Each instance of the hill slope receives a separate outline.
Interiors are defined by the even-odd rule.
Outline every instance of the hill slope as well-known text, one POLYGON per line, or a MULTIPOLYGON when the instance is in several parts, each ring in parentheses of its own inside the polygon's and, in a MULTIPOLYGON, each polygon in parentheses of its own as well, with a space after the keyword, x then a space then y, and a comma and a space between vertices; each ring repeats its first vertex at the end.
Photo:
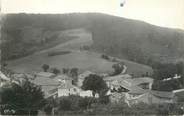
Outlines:
MULTIPOLYGON (((89 46, 93 44, 91 33, 83 29, 74 29, 72 30, 68 30, 62 31, 61 30, 60 35, 64 35, 67 37, 74 36, 76 37, 71 40, 66 41, 68 42, 58 44, 57 46, 52 47, 39 51, 38 51, 33 54, 23 58, 21 58, 14 60, 8 61, 8 68, 20 73, 20 72, 25 73, 25 72, 30 73, 38 72, 42 70, 41 66, 44 64, 49 64, 51 68, 52 67, 56 67, 58 69, 62 71, 63 68, 71 68, 75 67, 79 68, 81 72, 88 70, 98 73, 109 73, 113 71, 112 66, 115 62, 110 62, 101 58, 101 54, 89 51, 80 50, 81 45, 82 46, 87 45, 89 46), (52 56, 47 55, 50 53, 57 52, 59 53, 61 51, 71 51, 67 54, 59 54, 52 56)), ((153 69, 145 65, 143 65, 126 60, 122 60, 128 68, 128 73, 133 74, 136 76, 141 76, 141 75, 146 73, 147 72, 151 74, 153 69)))
MULTIPOLYGON (((184 49, 184 30, 171 29, 154 26, 144 22, 133 20, 102 14, 91 13, 87 14, 78 14, 65 14, 61 15, 57 14, 53 15, 45 14, 46 15, 26 14, 16 14, 8 15, 4 20, 4 25, 3 29, 6 36, 6 40, 7 42, 10 38, 16 40, 14 39, 18 38, 22 40, 25 40, 27 34, 21 34, 27 32, 22 31, 22 28, 29 27, 37 29, 40 29, 54 33, 59 30, 71 29, 76 28, 84 28, 91 32, 93 37, 94 42, 93 47, 95 51, 106 53, 115 56, 129 59, 133 61, 142 63, 147 64, 153 60, 172 62, 178 59, 183 59, 184 49), (21 30, 20 34, 17 34, 16 30, 21 30)), ((11 48, 14 49, 12 46, 9 51, 11 52, 11 48)), ((35 35, 39 36, 39 33, 35 35)), ((6 52, 6 49, 2 50, 6 52)), ((40 34, 43 35, 43 33, 40 34)))

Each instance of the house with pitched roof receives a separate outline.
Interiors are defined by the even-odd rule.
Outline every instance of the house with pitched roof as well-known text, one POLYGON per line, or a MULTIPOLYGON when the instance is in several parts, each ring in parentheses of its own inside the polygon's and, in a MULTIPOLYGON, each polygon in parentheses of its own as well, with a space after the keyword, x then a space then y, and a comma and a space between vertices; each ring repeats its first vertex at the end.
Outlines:
MULTIPOLYGON (((58 75, 53 77, 53 75, 50 75, 50 72, 48 76, 47 73, 40 73, 42 74, 38 73, 40 74, 37 74, 36 78, 32 80, 31 81, 35 84, 40 86, 45 95, 45 98, 54 97, 59 97, 73 95, 78 95, 82 97, 91 97, 92 95, 92 91, 84 91, 80 88, 74 85, 73 86, 72 80, 74 80, 70 77, 66 75, 58 75)), ((85 74, 83 77, 86 76, 85 74)))
POLYGON ((156 103, 173 103, 174 101, 174 93, 172 92, 156 91, 152 90, 153 79, 148 77, 133 78, 123 75, 116 75, 118 76, 113 76, 105 78, 104 79, 107 83, 110 89, 110 98, 112 102, 114 101, 119 102, 123 100, 125 102, 130 106, 133 104, 139 103, 142 102, 149 104, 156 103))
POLYGON ((133 86, 138 86, 142 88, 143 89, 150 89, 151 90, 152 89, 152 85, 154 80, 152 78, 148 77, 141 77, 137 78, 131 78, 130 80, 130 78, 123 80, 126 81, 132 85, 133 86))
POLYGON ((36 74, 37 77, 41 77, 52 78, 56 76, 55 74, 48 72, 40 72, 36 74))
POLYGON ((173 90, 173 92, 175 95, 175 100, 178 102, 184 102, 184 89, 180 89, 176 90, 173 90))
POLYGON ((60 84, 60 82, 51 78, 40 76, 38 78, 38 76, 33 80, 30 81, 37 85, 41 87, 43 92, 44 92, 46 98, 51 96, 53 94, 52 91, 54 91, 56 88, 57 90, 57 88, 60 84))
POLYGON ((174 93, 172 92, 159 91, 151 90, 144 90, 146 91, 141 91, 144 93, 140 93, 136 91, 131 91, 125 94, 125 102, 130 106, 134 104, 136 104, 142 102, 148 104, 158 104, 169 103, 173 103, 175 102, 174 97, 174 93))
MULTIPOLYGON (((58 97, 66 96, 73 95, 77 95, 83 97, 92 97, 93 95, 91 90, 89 90, 85 91, 78 87, 74 85, 70 82, 68 81, 64 81, 58 88, 58 97)), ((96 93, 95 97, 99 97, 96 93)))
POLYGON ((121 92, 127 92, 132 90, 139 91, 143 91, 145 89, 151 89, 153 81, 153 79, 148 77, 134 78, 131 77, 131 75, 125 74, 122 75, 112 76, 104 78, 104 79, 106 82, 109 88, 117 90, 118 89, 122 89, 123 91, 121 92))
POLYGON ((77 87, 73 85, 71 84, 73 83, 67 82, 63 82, 58 88, 58 97, 66 96, 73 95, 79 95, 80 89, 77 87))
POLYGON ((128 74, 121 74, 119 75, 106 77, 102 78, 105 80, 103 81, 106 81, 108 87, 111 88, 113 83, 114 86, 115 85, 120 85, 116 82, 119 82, 125 79, 132 78, 132 76, 128 74))

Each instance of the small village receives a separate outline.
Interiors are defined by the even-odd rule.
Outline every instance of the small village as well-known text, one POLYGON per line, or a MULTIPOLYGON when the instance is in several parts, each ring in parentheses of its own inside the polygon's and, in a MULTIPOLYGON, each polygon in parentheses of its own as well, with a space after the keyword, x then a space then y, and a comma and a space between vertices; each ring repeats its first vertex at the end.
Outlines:
MULTIPOLYGON (((15 84, 21 85, 23 83, 28 80, 41 88, 44 94, 44 98, 47 99, 55 99, 63 97, 66 97, 74 95, 75 96, 79 96, 83 98, 88 97, 93 97, 98 99, 100 94, 96 93, 94 95, 92 90, 83 90, 82 88, 85 78, 91 75, 98 75, 103 78, 108 88, 108 89, 105 94, 109 99, 110 103, 116 103, 123 102, 127 104, 129 108, 130 107, 140 103, 144 103, 149 105, 154 104, 168 104, 177 103, 179 99, 183 97, 183 95, 184 89, 175 90, 171 92, 166 91, 162 91, 152 90, 152 85, 154 81, 154 79, 148 76, 140 77, 135 77, 132 75, 127 73, 127 71, 128 67, 122 63, 117 64, 124 69, 117 75, 104 74, 106 73, 99 74, 89 71, 85 71, 79 74, 74 75, 78 78, 72 78, 72 75, 70 74, 71 70, 70 71, 65 70, 64 69, 62 74, 59 73, 55 74, 48 71, 48 69, 34 74, 16 73, 10 75, 6 75, 1 72, 0 71, 1 82, 0 80, 0 85, 1 89, 8 84, 14 83, 15 84)), ((180 76, 176 74, 175 77, 174 77, 162 80, 164 81, 180 78, 180 76)), ((183 107, 180 108, 183 109, 183 107)))
POLYGON ((145 0, 137 1, 133 0, 107 1, 103 0, 97 3, 97 1, 53 0, 30 0, 29 2, 24 0, 4 0, 3 5, 11 11, 3 13, 0 21, 2 25, 1 29, 0 40, 0 115, 47 116, 145 116, 167 116, 184 115, 184 28, 179 20, 182 14, 180 10, 184 10, 181 5, 181 0, 178 2, 158 0, 153 2, 145 0), (16 13, 11 7, 18 8, 16 13))

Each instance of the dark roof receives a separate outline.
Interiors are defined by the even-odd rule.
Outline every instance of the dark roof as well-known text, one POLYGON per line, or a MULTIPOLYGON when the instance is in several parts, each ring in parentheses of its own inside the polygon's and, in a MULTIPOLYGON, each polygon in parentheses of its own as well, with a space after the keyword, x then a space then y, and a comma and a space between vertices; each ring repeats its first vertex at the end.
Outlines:
POLYGON ((147 83, 153 83, 153 79, 148 77, 142 77, 140 78, 126 79, 125 80, 130 83, 134 86, 136 86, 140 84, 147 83))
POLYGON ((59 75, 53 78, 54 79, 58 81, 61 80, 72 80, 72 78, 66 75, 59 75))
POLYGON ((128 93, 131 94, 139 94, 137 95, 143 94, 147 92, 147 90, 145 90, 139 87, 135 86, 134 85, 128 93))
POLYGON ((173 92, 177 97, 181 97, 184 98, 184 89, 180 89, 178 90, 174 90, 173 92))
POLYGON ((166 98, 172 99, 174 97, 174 93, 173 92, 159 91, 152 90, 148 92, 152 93, 151 94, 157 97, 166 98))
POLYGON ((51 90, 55 89, 56 88, 60 85, 60 82, 56 80, 50 78, 44 77, 37 77, 33 80, 32 81, 33 83, 42 87, 42 90, 46 93, 47 93, 51 90))
POLYGON ((129 90, 128 94, 129 93, 132 94, 142 94, 146 92, 145 90, 137 86, 132 86, 131 83, 128 82, 124 80, 120 81, 116 81, 112 82, 112 85, 115 86, 119 87, 120 86, 129 90))
POLYGON ((116 80, 120 81, 128 78, 131 78, 131 75, 127 74, 121 74, 119 75, 106 77, 103 79, 106 81, 112 81, 116 80))
POLYGON ((77 87, 73 85, 69 82, 64 82, 66 83, 63 83, 57 88, 62 89, 68 89, 75 88, 77 87))

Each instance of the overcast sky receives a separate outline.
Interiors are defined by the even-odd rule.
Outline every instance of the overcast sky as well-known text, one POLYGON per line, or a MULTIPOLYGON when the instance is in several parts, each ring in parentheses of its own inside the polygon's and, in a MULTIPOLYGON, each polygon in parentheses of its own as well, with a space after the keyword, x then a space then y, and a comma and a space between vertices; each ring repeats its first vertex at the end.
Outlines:
POLYGON ((184 29, 184 0, 126 0, 126 1, 123 7, 120 7, 120 3, 124 1, 125 0, 1 0, 1 9, 3 13, 18 13, 22 12, 27 13, 61 13, 82 12, 97 12, 110 14, 123 17, 134 19, 142 20, 155 25, 173 28, 177 28, 184 29))

